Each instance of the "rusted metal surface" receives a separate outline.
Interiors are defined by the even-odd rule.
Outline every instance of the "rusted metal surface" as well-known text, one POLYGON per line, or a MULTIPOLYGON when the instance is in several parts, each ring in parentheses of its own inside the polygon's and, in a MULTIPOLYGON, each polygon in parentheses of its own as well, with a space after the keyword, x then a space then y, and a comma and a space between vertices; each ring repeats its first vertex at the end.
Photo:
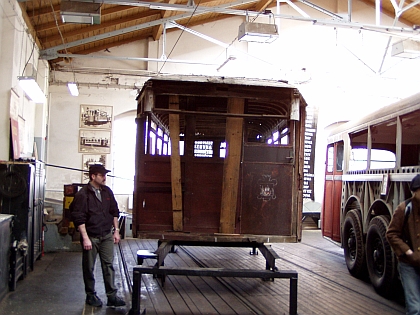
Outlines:
POLYGON ((293 184, 293 166, 290 164, 271 164, 245 163, 243 169, 242 206, 240 220, 240 233, 251 234, 291 235, 291 218, 293 214, 292 194, 293 184))

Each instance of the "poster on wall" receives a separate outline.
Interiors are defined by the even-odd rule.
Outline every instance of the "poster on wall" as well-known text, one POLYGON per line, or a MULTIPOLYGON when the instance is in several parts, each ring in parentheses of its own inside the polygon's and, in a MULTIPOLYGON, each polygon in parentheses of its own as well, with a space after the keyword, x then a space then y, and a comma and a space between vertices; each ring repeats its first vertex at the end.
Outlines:
POLYGON ((83 154, 82 157, 82 167, 83 171, 82 176, 82 183, 88 183, 89 181, 89 176, 88 172, 89 170, 89 166, 95 164, 100 164, 105 166, 106 168, 106 155, 104 154, 83 154))
POLYGON ((98 153, 109 154, 111 147, 111 131, 101 130, 79 130, 79 152, 84 153, 98 153))
POLYGON ((22 107, 19 102, 19 97, 13 89, 11 89, 10 109, 10 117, 15 120, 17 120, 19 115, 23 116, 22 115, 22 111, 21 107, 22 107))
POLYGON ((13 158, 15 159, 19 159, 20 157, 20 147, 19 130, 18 121, 13 118, 10 119, 11 123, 11 134, 13 149, 13 158))
POLYGON ((89 105, 82 104, 80 107, 80 128, 101 129, 112 129, 112 106, 107 106, 89 105))

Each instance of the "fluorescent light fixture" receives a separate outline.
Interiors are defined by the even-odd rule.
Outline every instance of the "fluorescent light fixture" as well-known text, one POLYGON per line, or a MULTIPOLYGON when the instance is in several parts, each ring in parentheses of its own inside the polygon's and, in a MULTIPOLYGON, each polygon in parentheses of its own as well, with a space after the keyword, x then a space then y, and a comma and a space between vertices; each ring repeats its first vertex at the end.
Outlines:
POLYGON ((101 10, 101 4, 76 1, 62 0, 60 6, 60 13, 63 23, 92 24, 100 24, 101 10))
POLYGON ((402 40, 392 45, 391 56, 393 57, 397 57, 413 59, 420 57, 420 42, 412 40, 402 40))
POLYGON ((76 83, 71 82, 70 81, 67 85, 71 95, 73 96, 77 96, 79 95, 79 91, 76 83))
POLYGON ((18 77, 19 83, 20 85, 26 94, 33 102, 38 103, 43 103, 47 100, 46 99, 45 95, 38 84, 35 79, 35 77, 29 76, 20 76, 18 77))
POLYGON ((61 16, 62 20, 63 23, 67 23, 86 24, 92 24, 90 25, 97 24, 101 24, 99 23, 94 23, 94 19, 93 17, 88 15, 84 15, 80 14, 81 15, 72 14, 64 12, 61 12, 61 16))
POLYGON ((253 23, 245 21, 239 27, 238 36, 238 40, 241 41, 255 42, 264 43, 270 43, 276 40, 278 37, 277 25, 275 24, 253 23))

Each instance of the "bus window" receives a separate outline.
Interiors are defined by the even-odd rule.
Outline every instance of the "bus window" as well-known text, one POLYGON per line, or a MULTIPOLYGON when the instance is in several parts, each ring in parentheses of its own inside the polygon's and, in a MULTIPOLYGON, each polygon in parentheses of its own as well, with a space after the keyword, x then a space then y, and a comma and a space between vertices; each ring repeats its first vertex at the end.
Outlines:
POLYGON ((336 171, 343 171, 343 165, 344 151, 344 147, 343 143, 338 143, 337 146, 337 150, 336 167, 336 171))
POLYGON ((332 145, 328 147, 327 152, 327 172, 333 172, 334 150, 334 146, 332 145))
MULTIPOLYGON (((371 169, 380 169, 395 168, 396 158, 394 153, 388 150, 372 149, 371 152, 371 169)), ((356 148, 351 150, 351 155, 349 165, 349 171, 361 170, 365 170, 367 167, 367 149, 363 148, 356 148)))

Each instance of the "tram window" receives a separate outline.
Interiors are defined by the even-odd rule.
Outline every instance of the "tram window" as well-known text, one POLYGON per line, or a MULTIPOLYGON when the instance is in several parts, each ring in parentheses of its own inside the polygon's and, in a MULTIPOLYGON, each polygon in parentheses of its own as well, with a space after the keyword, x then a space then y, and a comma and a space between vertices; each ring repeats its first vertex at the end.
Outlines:
POLYGON ((154 132, 152 131, 151 130, 149 134, 150 140, 150 149, 149 154, 154 155, 156 154, 156 136, 154 132))
POLYGON ((151 128, 154 130, 156 130, 157 126, 157 124, 153 121, 151 121, 151 128))
POLYGON ((197 157, 212 157, 213 155, 213 141, 195 141, 194 146, 194 156, 197 157))
POLYGON ((179 153, 182 157, 184 154, 184 141, 182 140, 180 141, 179 142, 179 153))
POLYGON ((222 142, 220 145, 220 152, 219 154, 220 158, 225 158, 226 156, 226 142, 222 142))
POLYGON ((288 145, 289 143, 289 128, 286 128, 282 130, 280 138, 280 144, 283 145, 288 145))
POLYGON ((288 128, 284 128, 281 132, 281 133, 278 131, 274 132, 270 138, 268 139, 267 140, 267 144, 272 145, 270 144, 279 145, 277 144, 284 145, 288 145, 289 143, 289 130, 288 128))
MULTIPOLYGON (((388 150, 372 149, 371 152, 371 165, 370 169, 385 169, 394 168, 396 163, 396 158, 394 153, 388 150)), ((351 155, 349 165, 349 171, 359 170, 363 170, 367 169, 367 156, 368 150, 364 148, 357 148, 351 150, 351 155)))
POLYGON ((327 150, 327 172, 333 172, 334 151, 334 147, 333 146, 329 146, 327 150))
POLYGON ((156 150, 158 155, 162 155, 163 149, 163 143, 161 138, 157 138, 157 150, 156 150))
POLYGON ((279 136, 279 131, 276 131, 273 135, 273 143, 275 144, 279 144, 279 140, 278 142, 279 136))
MULTIPOLYGON (((144 138, 145 142, 145 149, 144 147, 145 151, 145 154, 147 154, 147 136, 148 138, 147 133, 148 132, 145 132, 145 140, 144 138)), ((148 130, 148 125, 149 123, 146 119, 145 125, 146 123, 145 128, 146 131, 148 130)))

